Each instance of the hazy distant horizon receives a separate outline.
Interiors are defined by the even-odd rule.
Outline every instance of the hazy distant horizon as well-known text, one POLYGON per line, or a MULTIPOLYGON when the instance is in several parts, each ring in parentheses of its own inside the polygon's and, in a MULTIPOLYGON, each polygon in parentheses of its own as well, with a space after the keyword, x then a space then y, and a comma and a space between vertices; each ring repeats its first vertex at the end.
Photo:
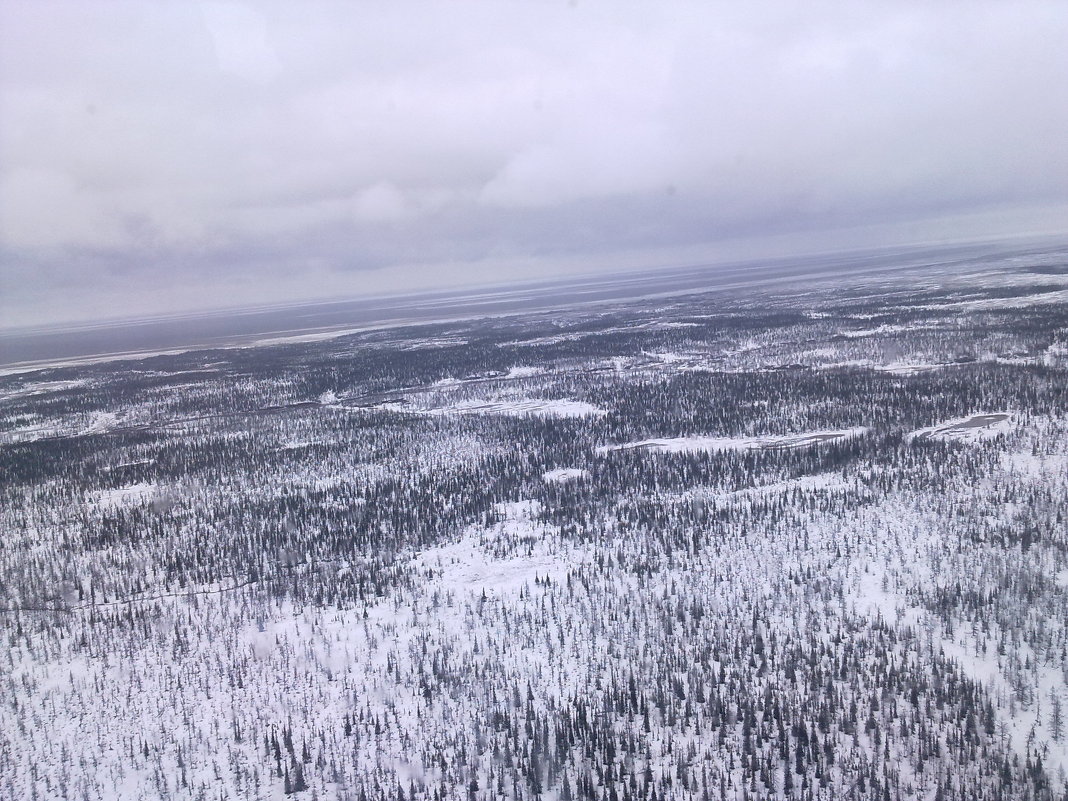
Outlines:
POLYGON ((996 251, 1068 245, 1067 230, 1017 233, 1013 235, 922 241, 894 241, 878 244, 861 239, 860 244, 847 238, 838 242, 838 247, 799 247, 785 250, 773 240, 759 255, 745 255, 751 248, 720 249, 703 260, 698 258, 661 262, 624 262, 609 267, 592 260, 584 269, 577 268, 558 273, 478 280, 456 285, 418 284, 367 292, 308 293, 290 298, 258 302, 239 299, 170 308, 140 310, 128 309, 84 315, 74 314, 58 318, 16 322, 0 317, 0 335, 75 331, 107 326, 309 307, 320 305, 379 302, 411 298, 460 296, 467 297, 477 293, 513 292, 522 289, 573 283, 591 282, 600 284, 637 278, 652 279, 659 274, 666 278, 679 271, 698 270, 712 276, 717 270, 751 266, 756 268, 814 259, 862 258, 957 250, 996 251))
POLYGON ((563 309, 650 297, 737 290, 817 279, 824 281, 863 274, 940 267, 952 262, 980 266, 985 261, 1067 249, 1068 238, 1043 238, 1024 241, 978 242, 855 250, 738 261, 711 265, 691 264, 669 268, 608 272, 535 280, 505 282, 434 291, 416 291, 360 297, 320 299, 279 304, 225 308, 0 330, 0 368, 41 369, 68 361, 95 360, 178 350, 252 346, 343 335, 352 331, 563 309))

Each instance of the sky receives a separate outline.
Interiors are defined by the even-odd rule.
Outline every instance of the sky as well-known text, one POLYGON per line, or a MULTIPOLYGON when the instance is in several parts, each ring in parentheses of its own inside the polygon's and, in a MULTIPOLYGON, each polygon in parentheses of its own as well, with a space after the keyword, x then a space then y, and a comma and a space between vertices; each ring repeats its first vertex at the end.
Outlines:
POLYGON ((0 328, 504 282, 899 243, 1064 233, 1068 228, 1068 6, 1063 2, 956 0, 614 2, 221 2, 0 0, 0 328))

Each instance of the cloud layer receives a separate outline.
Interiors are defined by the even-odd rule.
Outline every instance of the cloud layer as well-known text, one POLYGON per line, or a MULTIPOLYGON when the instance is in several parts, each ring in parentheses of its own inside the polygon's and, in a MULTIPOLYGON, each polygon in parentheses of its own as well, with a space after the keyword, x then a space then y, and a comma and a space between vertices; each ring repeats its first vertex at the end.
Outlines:
POLYGON ((294 3, 188 2, 34 3, 0 2, 0 319, 4 324, 459 283, 611 266, 612 259, 659 262, 669 253, 716 252, 717 243, 963 215, 1004 212, 1014 227, 1048 226, 1068 201, 1067 7, 1058 2, 734 3, 294 3))

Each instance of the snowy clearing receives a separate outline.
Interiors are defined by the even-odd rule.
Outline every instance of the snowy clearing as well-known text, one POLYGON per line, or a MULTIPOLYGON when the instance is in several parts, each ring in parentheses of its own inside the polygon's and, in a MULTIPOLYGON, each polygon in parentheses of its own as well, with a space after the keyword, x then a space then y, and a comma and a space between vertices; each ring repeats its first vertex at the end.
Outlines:
POLYGON ((513 416, 569 417, 578 417, 604 415, 605 411, 586 402, 567 399, 554 399, 477 400, 471 399, 437 407, 421 408, 399 404, 383 404, 377 408, 393 411, 430 415, 440 415, 495 414, 513 416))
POLYGON ((513 379, 530 377, 542 374, 545 372, 544 368, 531 366, 513 366, 505 376, 506 379, 513 379))
POLYGON ((549 577, 554 581, 566 575, 569 563, 550 543, 548 530, 533 519, 541 508, 536 501, 519 501, 497 505, 497 511, 505 519, 488 529, 476 527, 469 529, 460 541, 425 550, 415 560, 416 567, 434 572, 434 581, 443 589, 470 593, 485 591, 507 594, 515 593, 539 578, 549 577), (517 543, 522 544, 523 555, 498 556, 491 552, 517 543))
POLYGON ((1068 290, 1062 289, 1009 298, 990 298, 934 304, 929 304, 913 307, 917 309, 934 310, 944 310, 951 309, 972 312, 1023 309, 1035 306, 1055 305, 1064 303, 1068 303, 1068 290))
POLYGON ((910 376, 961 365, 953 362, 946 363, 896 361, 892 362, 877 362, 870 359, 857 359, 855 360, 831 362, 817 365, 813 369, 824 370, 829 370, 849 368, 860 368, 902 376, 910 376))
POLYGON ((699 436, 649 439, 630 443, 602 446, 596 450, 600 454, 624 450, 643 450, 672 453, 689 452, 706 452, 791 449, 846 440, 863 435, 868 430, 865 426, 845 430, 812 432, 790 435, 773 435, 758 437, 719 437, 699 436))
POLYGON ((1012 414, 1007 412, 997 412, 971 415, 912 432, 908 435, 910 439, 934 439, 948 441, 976 442, 990 439, 1008 432, 1012 426, 1012 414))
POLYGON ((8 392, 0 393, 0 402, 18 398, 55 393, 88 385, 88 379, 80 379, 76 380, 61 380, 51 381, 29 382, 18 388, 8 392))
MULTIPOLYGON (((916 626, 926 618, 926 610, 912 602, 900 589, 889 573, 886 565, 876 560, 862 560, 856 567, 856 577, 852 591, 848 596, 853 613, 869 619, 877 619, 894 626, 916 626)), ((926 572, 926 567, 921 560, 910 564, 909 577, 914 580, 926 572)))
POLYGON ((922 326, 910 326, 894 324, 884 324, 874 328, 853 330, 842 330, 837 333, 841 336, 850 339, 861 338, 889 334, 906 333, 922 326))
POLYGON ((469 535, 459 542, 425 551, 417 561, 417 566, 436 572, 435 579, 443 588, 471 592, 489 591, 503 593, 518 592, 523 586, 533 583, 536 577, 557 576, 566 571, 566 564, 556 557, 547 553, 531 556, 495 558, 482 548, 476 535, 469 535))
POLYGON ((544 473, 542 477, 544 481, 560 483, 589 477, 590 475, 589 471, 579 468, 557 468, 544 473))
POLYGON ((53 422, 41 422, 22 427, 0 434, 0 444, 13 444, 26 443, 61 435, 68 434, 67 430, 53 422))
POLYGON ((90 500, 100 506, 107 507, 128 506, 137 505, 156 497, 158 487, 155 483, 144 482, 119 488, 100 490, 91 494, 90 500))
POLYGON ((81 433, 86 434, 90 434, 105 433, 113 428, 118 421, 117 415, 113 413, 103 412, 97 412, 93 417, 87 428, 81 433))

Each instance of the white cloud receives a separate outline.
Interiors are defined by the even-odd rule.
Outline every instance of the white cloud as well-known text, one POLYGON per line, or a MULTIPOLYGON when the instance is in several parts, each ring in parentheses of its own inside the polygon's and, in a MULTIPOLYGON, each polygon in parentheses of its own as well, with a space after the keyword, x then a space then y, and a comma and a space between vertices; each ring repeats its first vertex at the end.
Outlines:
POLYGON ((356 220, 360 222, 378 222, 397 221, 406 217, 409 212, 408 205, 402 193, 392 184, 388 182, 380 182, 356 194, 353 211, 356 220))
POLYGON ((70 174, 57 170, 18 167, 5 173, 0 181, 0 240, 15 248, 26 250, 50 250, 60 245, 99 247, 121 244, 123 240, 101 199, 79 188, 70 174))
POLYGON ((202 4, 205 23, 214 43, 216 56, 220 70, 253 82, 267 82, 278 76, 280 65, 269 36, 266 21, 253 4, 233 2, 207 2, 202 4))

